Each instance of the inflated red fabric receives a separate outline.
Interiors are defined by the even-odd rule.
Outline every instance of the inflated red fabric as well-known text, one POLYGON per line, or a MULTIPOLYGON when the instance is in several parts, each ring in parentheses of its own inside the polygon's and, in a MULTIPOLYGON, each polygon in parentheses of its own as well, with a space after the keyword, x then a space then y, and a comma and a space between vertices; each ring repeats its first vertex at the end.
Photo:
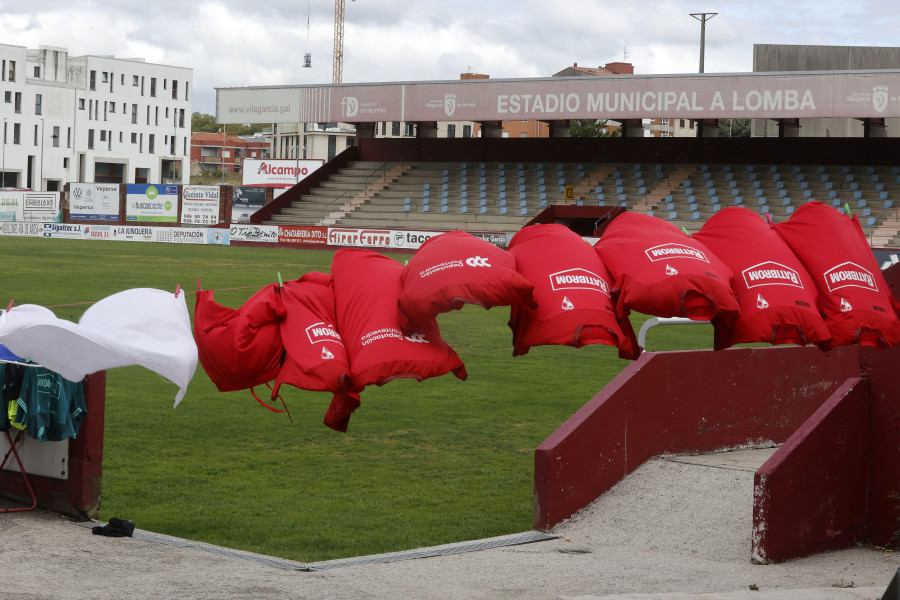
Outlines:
POLYGON ((595 249, 615 280, 618 291, 617 313, 627 316, 631 310, 658 317, 682 317, 703 321, 714 319, 733 320, 740 316, 740 308, 731 287, 732 271, 700 242, 691 238, 669 222, 647 214, 627 212, 615 218, 595 245, 595 249))
POLYGON ((890 292, 858 220, 818 201, 813 201, 800 206, 787 221, 775 225, 775 229, 793 250, 815 281, 819 294, 819 306, 832 335, 834 345, 860 344, 881 349, 900 344, 900 320, 898 316, 900 305, 890 292))
POLYGON ((521 300, 512 304, 509 325, 513 333, 514 355, 525 355, 533 345, 569 345, 577 347, 596 343, 617 346, 622 358, 635 358, 639 351, 630 320, 617 318, 611 299, 612 279, 596 252, 578 235, 563 225, 555 224, 542 224, 523 228, 511 239, 508 252, 515 258, 516 268, 526 279, 534 283, 534 296, 538 304, 534 309, 521 300))
POLYGON ((729 207, 716 212, 692 238, 700 242, 734 271, 733 288, 741 309, 741 316, 732 323, 716 322, 716 349, 726 348, 738 343, 765 342, 773 344, 816 344, 826 350, 830 345, 831 334, 818 311, 816 286, 801 262, 768 222, 758 214, 744 207, 729 207))
POLYGON ((285 282, 280 292, 286 315, 280 324, 281 337, 287 354, 272 391, 272 397, 277 396, 281 384, 288 384, 302 389, 314 391, 330 391, 335 394, 324 420, 326 426, 339 431, 346 431, 350 416, 360 403, 358 395, 346 393, 341 382, 350 376, 348 355, 336 327, 335 301, 331 275, 318 272, 311 272, 304 275, 298 280, 285 282))
POLYGON ((213 298, 213 291, 199 291, 196 296, 194 322, 194 334, 200 362, 212 381, 220 391, 231 391, 251 388, 275 379, 279 372, 284 351, 278 322, 284 317, 284 309, 278 287, 272 283, 250 297, 239 309, 233 309, 217 304, 213 298))
POLYGON ((488 309, 494 306, 507 306, 517 300, 534 307, 533 285, 516 271, 514 258, 505 250, 462 231, 452 231, 430 238, 416 252, 402 271, 401 278, 403 288, 398 306, 408 319, 403 323, 405 327, 412 327, 417 322, 430 320, 442 313, 461 309, 464 304, 476 304, 488 309))
POLYGON ((333 255, 331 272, 334 283, 337 323, 350 360, 352 384, 346 387, 348 392, 358 392, 370 384, 382 385, 395 378, 406 377, 422 380, 452 372, 460 379, 466 379, 465 367, 455 351, 441 339, 436 319, 416 323, 416 330, 404 333, 401 329, 401 315, 397 304, 402 291, 400 276, 404 267, 399 262, 370 250, 362 249, 341 249, 333 255))

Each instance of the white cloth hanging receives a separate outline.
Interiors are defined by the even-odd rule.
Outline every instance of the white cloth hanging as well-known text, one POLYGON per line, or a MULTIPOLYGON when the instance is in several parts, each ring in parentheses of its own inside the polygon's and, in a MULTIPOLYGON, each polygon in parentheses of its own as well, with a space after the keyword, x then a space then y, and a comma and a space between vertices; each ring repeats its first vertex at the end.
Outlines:
POLYGON ((80 381, 88 374, 106 369, 135 365, 143 366, 177 385, 179 390, 175 398, 175 407, 179 404, 196 369, 198 356, 184 294, 177 297, 171 292, 147 288, 135 288, 114 294, 97 302, 84 313, 78 323, 57 318, 52 311, 41 306, 25 304, 0 313, 0 342, 15 354, 32 359, 72 381, 80 381))

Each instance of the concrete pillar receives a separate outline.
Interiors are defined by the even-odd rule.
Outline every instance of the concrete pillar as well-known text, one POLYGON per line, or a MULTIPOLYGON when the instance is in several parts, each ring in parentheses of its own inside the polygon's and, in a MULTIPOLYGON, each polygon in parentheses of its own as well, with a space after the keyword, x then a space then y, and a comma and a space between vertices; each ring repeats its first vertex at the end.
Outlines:
POLYGON ((568 120, 555 120, 553 121, 548 121, 549 129, 549 136, 552 138, 563 138, 572 137, 568 120))
POLYGON ((377 124, 373 122, 366 122, 362 123, 356 123, 356 138, 359 139, 374 138, 376 130, 377 124))
POLYGON ((718 119, 702 119, 697 121, 698 137, 719 137, 719 126, 718 119))
POLYGON ((883 118, 874 118, 872 119, 863 119, 864 133, 864 137, 868 138, 871 137, 887 137, 887 127, 883 118))
POLYGON ((486 121, 481 123, 482 137, 489 138, 501 138, 503 133, 501 121, 486 121))
POLYGON ((644 132, 642 122, 640 119, 629 119, 621 121, 622 127, 622 137, 644 137, 644 132))
POLYGON ((416 122, 416 138, 438 138, 438 126, 436 121, 430 121, 428 122, 416 122))
POLYGON ((778 121, 778 138, 789 138, 800 137, 800 128, 799 119, 795 118, 789 119, 782 119, 778 121))

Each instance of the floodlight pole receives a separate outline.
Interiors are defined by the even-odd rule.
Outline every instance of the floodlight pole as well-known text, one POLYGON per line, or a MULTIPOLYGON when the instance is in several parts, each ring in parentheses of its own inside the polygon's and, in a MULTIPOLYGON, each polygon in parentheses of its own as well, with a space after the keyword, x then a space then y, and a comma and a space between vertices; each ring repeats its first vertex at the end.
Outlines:
POLYGON ((718 14, 719 13, 692 13, 689 15, 701 22, 700 60, 699 58, 699 73, 704 73, 705 36, 705 30, 706 22, 718 14))

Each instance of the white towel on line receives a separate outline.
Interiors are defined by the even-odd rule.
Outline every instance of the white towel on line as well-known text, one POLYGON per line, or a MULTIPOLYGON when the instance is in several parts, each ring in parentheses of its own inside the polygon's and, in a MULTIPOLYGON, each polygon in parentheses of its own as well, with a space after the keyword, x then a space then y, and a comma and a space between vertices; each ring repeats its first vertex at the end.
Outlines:
POLYGON ((177 385, 179 390, 175 398, 175 407, 179 404, 196 369, 198 356, 184 294, 177 297, 171 292, 147 288, 135 288, 114 294, 97 302, 84 313, 78 323, 57 318, 53 312, 43 306, 24 304, 0 313, 0 342, 16 355, 32 359, 72 381, 80 381, 88 374, 107 369, 135 365, 143 366, 177 385))

